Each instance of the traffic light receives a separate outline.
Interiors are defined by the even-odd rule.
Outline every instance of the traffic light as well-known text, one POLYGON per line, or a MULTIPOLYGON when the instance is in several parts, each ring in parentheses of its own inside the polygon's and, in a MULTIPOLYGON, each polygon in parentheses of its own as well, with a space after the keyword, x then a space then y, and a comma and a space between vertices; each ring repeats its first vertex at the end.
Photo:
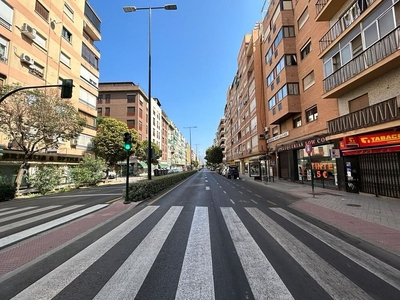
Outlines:
POLYGON ((73 86, 73 80, 71 79, 63 79, 62 81, 61 94, 61 98, 72 98, 73 86))
POLYGON ((3 156, 3 150, 5 146, 6 145, 1 144, 0 145, 0 157, 3 156))
POLYGON ((130 151, 132 146, 131 143, 132 145, 132 141, 131 134, 127 132, 125 133, 124 134, 124 148, 126 151, 130 151))

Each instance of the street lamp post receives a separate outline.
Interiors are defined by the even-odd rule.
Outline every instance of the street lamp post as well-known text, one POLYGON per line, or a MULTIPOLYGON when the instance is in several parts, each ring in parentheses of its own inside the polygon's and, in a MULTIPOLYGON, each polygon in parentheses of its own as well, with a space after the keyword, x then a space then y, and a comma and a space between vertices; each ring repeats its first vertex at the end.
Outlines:
MULTIPOLYGON (((197 146, 201 144, 195 144, 196 148, 196 163, 197 161, 198 163, 198 157, 197 146)), ((197 163, 197 167, 198 169, 199 164, 197 163)))
POLYGON ((151 146, 151 132, 152 134, 151 127, 152 116, 151 109, 151 13, 153 9, 177 10, 177 5, 173 4, 168 4, 163 6, 143 7, 127 6, 123 7, 123 10, 128 13, 129 12, 134 12, 138 10, 148 10, 149 12, 148 38, 148 100, 149 98, 148 106, 149 110, 148 115, 148 151, 147 156, 148 174, 148 178, 150 181, 152 176, 151 173, 151 166, 152 160, 151 153, 152 155, 151 146))
POLYGON ((190 143, 190 150, 189 154, 190 152, 189 158, 190 156, 190 167, 192 170, 192 162, 191 153, 192 149, 191 144, 191 129, 193 128, 197 128, 197 126, 189 126, 187 127, 183 127, 185 128, 189 128, 189 132, 190 136, 189 135, 190 143))

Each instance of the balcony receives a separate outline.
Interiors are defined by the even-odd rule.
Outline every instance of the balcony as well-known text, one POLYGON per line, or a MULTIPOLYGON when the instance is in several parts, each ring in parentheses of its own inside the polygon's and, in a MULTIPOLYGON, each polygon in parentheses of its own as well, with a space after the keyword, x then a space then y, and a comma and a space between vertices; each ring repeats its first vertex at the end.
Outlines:
POLYGON ((301 105, 300 96, 298 95, 289 95, 284 98, 268 112, 268 117, 270 121, 270 125, 277 124, 277 125, 290 118, 294 115, 300 113, 301 113, 301 105))
POLYGON ((328 31, 319 41, 320 51, 321 53, 339 37, 341 33, 342 33, 352 24, 357 20, 359 20, 359 16, 376 1, 374 0, 369 0, 365 2, 366 7, 360 9, 358 5, 358 0, 357 0, 352 3, 348 9, 328 31))
POLYGON ((325 98, 338 98, 353 90, 398 67, 400 60, 399 42, 400 38, 400 26, 386 36, 364 51, 323 80, 325 94, 322 96, 325 98))
POLYGON ((348 0, 318 0, 315 5, 316 5, 316 12, 317 16, 316 17, 316 21, 330 21, 333 17, 341 8, 347 1, 348 0))
POLYGON ((400 120, 400 107, 398 106, 396 98, 390 99, 365 108, 329 121, 327 123, 328 133, 331 135, 338 134, 367 127, 381 124, 397 120, 400 120))
POLYGON ((89 35, 92 40, 97 41, 101 40, 100 28, 101 22, 97 15, 87 2, 85 4, 84 16, 84 20, 83 25, 84 29, 83 30, 89 35))

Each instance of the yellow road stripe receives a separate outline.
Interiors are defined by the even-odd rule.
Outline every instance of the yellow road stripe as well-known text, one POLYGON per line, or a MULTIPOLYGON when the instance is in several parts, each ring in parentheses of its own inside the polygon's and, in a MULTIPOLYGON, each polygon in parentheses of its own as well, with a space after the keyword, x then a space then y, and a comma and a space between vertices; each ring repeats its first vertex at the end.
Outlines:
POLYGON ((123 197, 118 197, 118 198, 110 200, 104 203, 108 204, 111 204, 112 203, 123 199, 123 197))

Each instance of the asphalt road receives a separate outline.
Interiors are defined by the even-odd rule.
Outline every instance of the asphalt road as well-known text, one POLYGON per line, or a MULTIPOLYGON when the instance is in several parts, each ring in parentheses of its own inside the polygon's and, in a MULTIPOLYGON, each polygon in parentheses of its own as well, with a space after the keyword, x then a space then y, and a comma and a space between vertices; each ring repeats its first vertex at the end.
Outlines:
MULTIPOLYGON (((205 299, 400 299, 400 280, 399 261, 385 254, 382 250, 367 248, 352 238, 340 235, 327 225, 292 211, 287 205, 298 200, 283 193, 270 190, 251 181, 229 179, 204 169, 183 182, 167 193, 145 201, 134 207, 125 206, 125 211, 49 255, 44 255, 12 276, 0 277, 0 299, 205 299)), ((84 203, 89 207, 104 203, 121 192, 123 186, 119 185, 79 191, 38 200, 26 200, 21 207, 62 202, 67 207, 84 203)), ((4 248, 0 252, 20 245, 16 243, 4 248)), ((2 218, 1 213, 6 211, 0 205, 0 227, 2 218)))

